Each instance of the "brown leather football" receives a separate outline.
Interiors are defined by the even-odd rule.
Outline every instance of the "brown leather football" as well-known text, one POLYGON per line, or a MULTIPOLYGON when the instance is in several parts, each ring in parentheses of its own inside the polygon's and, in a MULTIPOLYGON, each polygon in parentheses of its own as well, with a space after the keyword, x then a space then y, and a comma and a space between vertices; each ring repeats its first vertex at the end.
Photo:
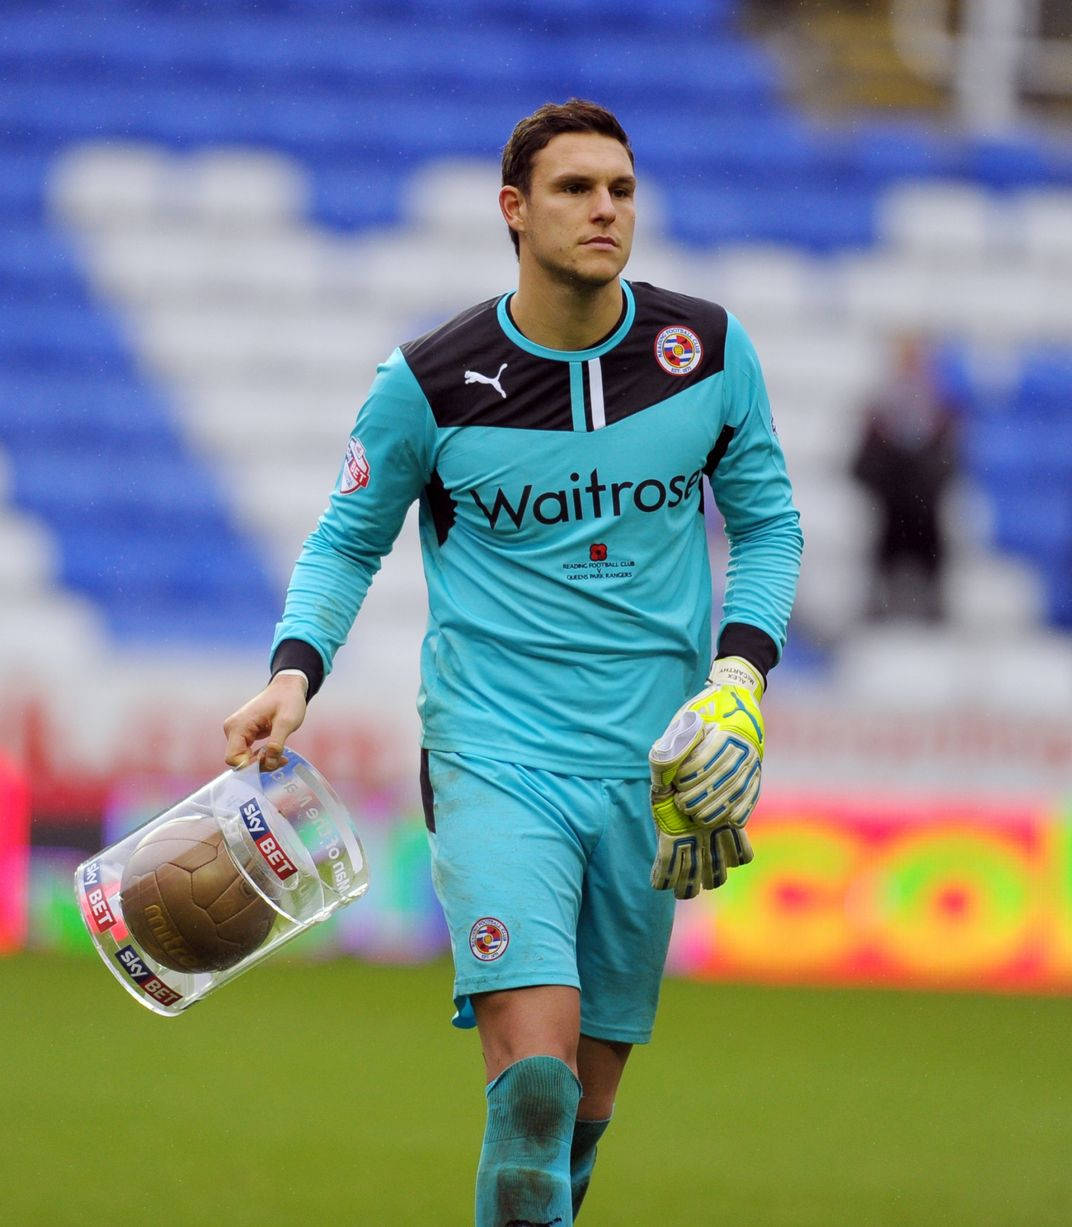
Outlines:
POLYGON ((188 972, 220 971, 234 966, 266 940, 276 914, 242 875, 227 847, 217 823, 210 817, 175 818, 148 833, 137 845, 122 874, 120 898, 123 917, 134 939, 148 956, 172 970, 188 972))

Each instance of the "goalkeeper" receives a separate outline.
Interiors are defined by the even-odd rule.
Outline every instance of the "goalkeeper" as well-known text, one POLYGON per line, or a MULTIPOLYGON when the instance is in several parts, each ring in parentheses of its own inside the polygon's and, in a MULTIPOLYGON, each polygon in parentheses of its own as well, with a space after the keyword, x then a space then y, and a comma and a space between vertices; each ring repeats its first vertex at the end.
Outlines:
POLYGON ((590 102, 544 106, 518 124, 504 151, 500 207, 519 261, 517 290, 477 305, 389 355, 359 412, 330 503, 297 559, 272 651, 272 681, 226 721, 227 762, 277 768, 287 736, 301 724, 411 503, 417 499, 430 614, 422 652, 421 779, 434 882, 452 940, 455 1025, 480 1029, 488 1123, 475 1179, 477 1227, 571 1223, 580 1208, 631 1046, 650 1039, 675 903, 719 884, 753 855, 744 827, 759 792, 764 740, 760 700, 783 646, 802 553, 798 520, 756 353, 739 322, 716 303, 621 278, 632 245, 636 182, 629 140, 614 115, 590 102), (725 605, 714 639, 703 498, 706 479, 725 522, 730 549, 725 605))

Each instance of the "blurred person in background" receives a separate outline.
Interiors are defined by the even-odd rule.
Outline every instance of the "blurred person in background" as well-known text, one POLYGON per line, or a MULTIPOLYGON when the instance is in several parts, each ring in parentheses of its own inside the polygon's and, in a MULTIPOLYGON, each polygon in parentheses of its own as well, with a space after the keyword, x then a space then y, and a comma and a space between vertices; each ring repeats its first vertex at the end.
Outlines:
POLYGON ((852 462, 852 474, 871 497, 879 517, 872 555, 872 575, 868 613, 872 619, 903 617, 937 621, 943 617, 942 581, 946 550, 941 514, 944 494, 956 468, 955 421, 952 406, 942 393, 935 371, 933 351, 923 337, 909 333, 894 341, 890 375, 868 404, 864 429, 852 462))
POLYGON ((757 799, 764 742, 759 701, 783 647, 800 564, 802 536, 757 357, 740 323, 718 305, 619 277, 630 254, 635 218, 635 174, 629 139, 614 116, 591 102, 546 105, 518 124, 504 151, 499 203, 519 260, 518 289, 476 306, 389 356, 360 409, 331 502, 296 563, 273 647, 270 684, 225 722, 228 763, 274 770, 349 632, 373 575, 398 534, 409 506, 418 498, 430 620, 422 652, 422 788, 436 890, 447 921, 455 966, 455 1025, 479 1028, 486 1073, 487 1123, 475 1184, 477 1227, 571 1223, 580 1208, 630 1048, 651 1035, 676 898, 692 898, 753 857, 744 825, 757 799), (701 490, 705 474, 727 525, 730 577, 712 663, 711 582, 701 490))

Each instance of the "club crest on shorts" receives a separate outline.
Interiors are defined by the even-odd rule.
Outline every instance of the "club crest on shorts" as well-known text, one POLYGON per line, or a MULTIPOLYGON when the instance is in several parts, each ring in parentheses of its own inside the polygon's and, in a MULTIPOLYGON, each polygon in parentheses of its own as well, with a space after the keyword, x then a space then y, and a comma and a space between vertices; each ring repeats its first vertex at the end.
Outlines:
POLYGON ((655 342, 655 355, 661 367, 670 375, 683 376, 694 370, 702 360, 703 352, 702 345, 696 333, 687 328, 679 326, 669 326, 660 331, 655 342))
POLYGON ((364 447, 358 437, 351 437, 347 448, 340 480, 340 492, 345 495, 353 493, 367 486, 370 479, 371 470, 364 447))
POLYGON ((469 945, 474 956, 481 961, 492 961, 502 957, 509 943, 509 933, 504 923, 493 917, 483 917, 474 923, 469 933, 469 945))

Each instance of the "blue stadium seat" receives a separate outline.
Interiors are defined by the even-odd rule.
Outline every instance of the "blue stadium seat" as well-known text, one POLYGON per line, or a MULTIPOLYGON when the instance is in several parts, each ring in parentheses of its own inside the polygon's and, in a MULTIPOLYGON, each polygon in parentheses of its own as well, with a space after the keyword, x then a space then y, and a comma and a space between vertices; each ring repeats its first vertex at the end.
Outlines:
POLYGON ((169 454, 138 454, 135 462, 102 446, 95 455, 88 446, 75 449, 68 447, 15 457, 13 499, 55 529, 61 549, 61 578, 66 585, 98 602, 116 636, 148 642, 224 640, 247 643, 251 634, 269 635, 282 598, 251 543, 235 532, 215 484, 202 467, 177 448, 169 454))
POLYGON ((118 451, 137 457, 152 455, 173 455, 179 448, 179 437, 165 407, 152 390, 132 382, 127 375, 81 371, 35 370, 9 367, 0 370, 0 444, 15 457, 41 455, 47 449, 95 448, 112 456, 118 451))
POLYGON ((1072 413, 1064 420, 1047 413, 1010 412, 973 416, 968 422, 963 447, 968 468, 1000 498, 1004 489, 1024 483, 1031 488, 1042 482, 1061 484, 1072 491, 1072 413))
POLYGON ((464 154, 496 155, 519 113, 515 106, 497 99, 481 105, 447 96, 426 99, 393 95, 358 95, 332 107, 330 116, 324 117, 331 104, 322 99, 294 98, 280 100, 267 111, 272 129, 272 139, 297 154, 313 155, 316 164, 329 168, 350 169, 356 156, 400 160, 409 165, 428 158, 464 154))
POLYGON ((629 127, 631 141, 643 166, 673 181, 691 178, 705 181, 712 186, 735 186, 739 181, 746 189, 761 184, 784 184, 786 179, 827 182, 814 171, 823 158, 823 145, 804 121, 773 108, 730 116, 711 108, 677 112, 669 122, 664 116, 644 111, 629 127))
POLYGON ((728 242, 768 242, 792 244, 820 253, 851 246, 866 246, 874 241, 874 220, 872 202, 864 195, 811 186, 785 193, 743 182, 737 187, 725 185, 714 187, 678 184, 666 203, 671 232, 682 242, 700 246, 712 246, 728 242))
POLYGON ((271 643, 282 597, 280 592, 268 600, 241 593, 239 598, 219 602, 206 597, 194 589, 183 598, 162 600, 113 598, 101 605, 107 627, 114 638, 127 644, 143 646, 154 651, 172 645, 185 649, 193 646, 200 656, 216 648, 263 652, 263 645, 271 643))
POLYGON ((1041 349, 1023 355, 1019 379, 1010 387, 974 383, 965 355, 951 348, 945 353, 945 368, 954 374, 968 410, 962 415, 961 450, 965 468, 989 497, 994 519, 994 544, 1034 564, 1046 593, 1050 622, 1059 627, 1072 627, 1072 380, 1072 351, 1060 348, 1041 349))
POLYGON ((123 455, 68 446, 43 453, 20 455, 14 468, 12 484, 15 502, 43 518, 63 534, 80 533, 93 524, 102 532, 151 532, 170 529, 192 535, 229 533, 228 517, 216 486, 205 469, 180 451, 172 456, 151 455, 140 457, 137 465, 123 464, 123 455))
POLYGON ((1050 574, 1047 589, 1050 617, 1054 625, 1072 631, 1072 546, 1062 562, 1050 574))
POLYGON ((1030 412, 1043 410, 1066 417, 1072 414, 1072 349, 1054 348, 1031 351, 1025 356, 1016 395, 1016 404, 1030 412))
POLYGON ((85 311, 83 302, 46 299, 36 303, 4 304, 0 309, 0 362, 14 367, 29 366, 50 369, 91 369, 96 372, 116 372, 128 368, 129 350, 121 330, 112 319, 99 310, 85 311))
MULTIPOLYGON (((496 0, 459 0, 450 7, 458 20, 483 24, 491 22, 529 23, 542 26, 552 25, 590 34, 592 21, 612 25, 617 29, 625 28, 649 31, 670 27, 711 31, 724 27, 738 7, 737 0, 683 0, 669 9, 640 0, 515 0, 509 7, 496 0)), ((400 6, 403 13, 427 20, 442 18, 443 5, 433 0, 403 0, 400 6)))
POLYGON ((1000 189, 1020 188, 1048 184, 1072 184, 1072 156, 1066 148, 1033 132, 1024 132, 1012 138, 977 138, 968 142, 966 150, 966 163, 969 174, 984 185, 1000 189))
POLYGON ((222 88, 209 84, 174 84, 165 77, 149 80, 109 80, 90 87, 77 80, 58 81, 0 80, 0 108, 9 123, 16 125, 28 136, 45 145, 116 138, 151 139, 174 145, 255 142, 267 139, 271 134, 265 104, 255 91, 222 88))
POLYGON ((199 594, 215 602, 240 601, 244 593, 255 599, 279 597, 264 579, 259 558, 250 546, 225 534, 215 538, 196 538, 188 534, 140 534, 125 532, 72 534, 63 564, 64 579, 73 587, 105 601, 115 589, 129 598, 191 600, 199 594))
POLYGON ((0 143, 0 215, 7 225, 21 226, 42 226, 43 196, 42 189, 47 171, 48 157, 43 151, 36 149, 29 150, 9 148, 0 143))
POLYGON ((901 178, 956 178, 966 173, 968 160, 962 143, 924 123, 907 121, 898 122, 869 120, 857 127, 843 139, 843 155, 855 171, 878 187, 901 178))
POLYGON ((350 165, 331 164, 318 168, 313 181, 312 220, 325 227, 346 231, 366 228, 395 226, 401 218, 403 186, 413 168, 390 157, 378 158, 371 156, 350 165))
POLYGON ((737 111, 772 104, 777 94, 778 76, 774 63, 765 52, 752 43, 698 38, 681 43, 617 36, 586 42, 574 40, 563 46, 563 65, 570 79, 585 84, 595 92, 613 89, 619 96, 644 101, 647 110, 655 98, 666 108, 661 117, 665 126, 665 140, 678 142, 683 149, 694 135, 673 110, 672 104, 685 104, 692 108, 720 106, 737 111))
POLYGON ((1037 480, 1028 479, 1017 488, 1005 488, 995 503, 996 518, 995 539, 1000 546, 1026 556, 1048 568, 1064 563, 1072 543, 1072 489, 1067 485, 1041 489, 1037 480))
POLYGON ((6 220, 4 240, 0 245, 0 281, 10 304, 45 305, 45 301, 85 303, 84 280, 73 253, 53 227, 45 225, 39 214, 35 217, 10 217, 6 220))

